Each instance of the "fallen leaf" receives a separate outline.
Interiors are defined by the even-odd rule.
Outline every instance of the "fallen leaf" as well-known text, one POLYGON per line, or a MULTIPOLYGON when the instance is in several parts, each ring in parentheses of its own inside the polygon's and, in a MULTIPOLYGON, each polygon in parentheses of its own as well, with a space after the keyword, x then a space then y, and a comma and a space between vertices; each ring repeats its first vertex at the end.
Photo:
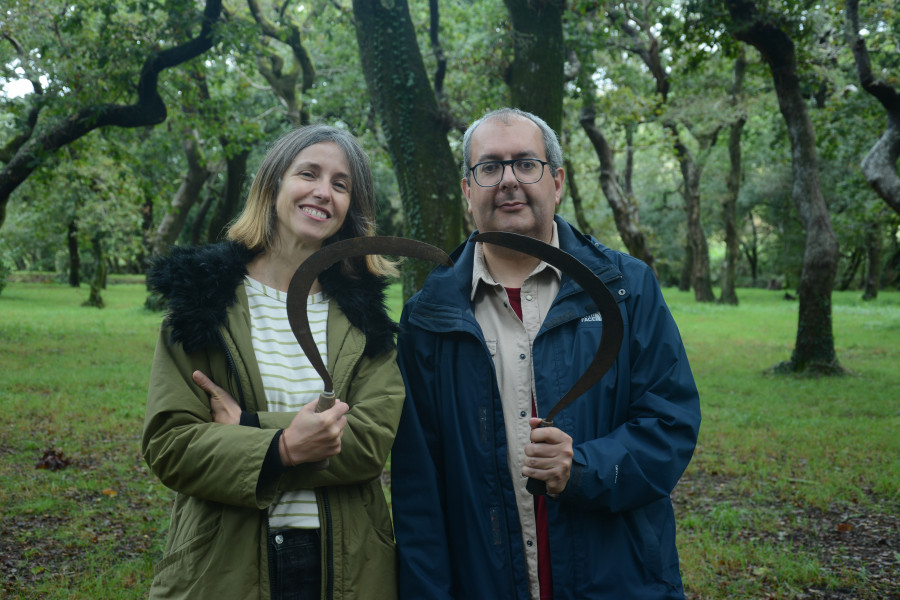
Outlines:
POLYGON ((837 525, 837 530, 841 532, 847 532, 851 531, 855 528, 852 524, 846 523, 841 523, 837 525))
POLYGON ((47 469, 53 471, 62 470, 71 464, 71 461, 65 457, 63 453, 52 448, 51 448, 44 451, 42 458, 36 463, 35 468, 40 469, 47 469))
POLYGON ((106 488, 102 490, 102 494, 112 497, 117 495, 117 493, 114 489, 110 488, 106 488))

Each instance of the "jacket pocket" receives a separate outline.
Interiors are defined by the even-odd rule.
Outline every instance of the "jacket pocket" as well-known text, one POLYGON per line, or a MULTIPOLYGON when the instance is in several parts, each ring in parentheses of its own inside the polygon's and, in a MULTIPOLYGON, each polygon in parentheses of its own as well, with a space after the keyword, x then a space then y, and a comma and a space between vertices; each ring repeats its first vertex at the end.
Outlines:
POLYGON ((340 519, 335 521, 334 597, 355 600, 370 598, 396 598, 396 566, 397 562, 395 545, 390 516, 380 483, 376 480, 353 490, 357 486, 334 487, 330 497, 334 510, 337 497, 340 504, 340 519))
POLYGON ((361 502, 365 507, 369 522, 373 530, 382 543, 389 547, 392 551, 395 544, 391 518, 383 492, 380 486, 380 482, 377 481, 370 484, 363 484, 360 489, 360 496, 361 502))
POLYGON ((182 573, 189 573, 194 570, 189 567, 198 563, 200 553, 208 548, 220 529, 222 516, 220 508, 214 503, 185 496, 179 496, 173 509, 169 535, 164 556, 155 566, 154 573, 157 577, 170 566, 183 561, 186 568, 181 569, 182 573))
POLYGON ((633 510, 633 525, 636 529, 636 538, 640 544, 638 555, 643 556, 643 564, 646 571, 647 578, 652 581, 665 582, 662 562, 660 541, 657 533, 651 524, 644 509, 633 510))

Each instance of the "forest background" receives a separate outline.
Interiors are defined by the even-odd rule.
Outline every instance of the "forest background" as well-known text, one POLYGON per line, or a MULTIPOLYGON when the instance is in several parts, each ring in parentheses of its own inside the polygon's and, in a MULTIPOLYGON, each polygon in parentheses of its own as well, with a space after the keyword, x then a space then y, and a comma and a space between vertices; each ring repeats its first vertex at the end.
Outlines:
MULTIPOLYGON (((7 0, 0 13, 0 291, 7 279, 51 276, 81 290, 86 305, 102 307, 109 276, 143 273, 150 261, 176 244, 213 242, 240 208, 257 163, 276 136, 301 124, 322 122, 345 128, 359 137, 373 161, 379 198, 379 232, 422 239, 450 250, 471 231, 459 185, 462 131, 484 111, 510 104, 537 113, 560 133, 566 159, 566 196, 559 212, 585 232, 652 265, 662 284, 688 293, 694 302, 736 305, 750 287, 768 287, 796 302, 795 340, 771 366, 773 372, 836 376, 848 372, 834 343, 832 298, 835 291, 854 290, 867 302, 879 303, 879 290, 900 287, 900 179, 896 170, 900 150, 900 12, 894 3, 867 1, 642 0, 629 2, 538 0, 328 0, 268 2, 228 0, 7 0)), ((410 262, 403 271, 403 297, 416 290, 429 266, 410 262)))
MULTIPOLYGON (((539 114, 561 135, 566 155, 567 199, 560 211, 584 231, 651 264, 663 284, 693 290, 696 300, 738 303, 738 285, 781 287, 797 292, 799 313, 796 344, 784 371, 841 373, 834 347, 830 299, 833 289, 864 288, 867 299, 900 281, 900 177, 900 95, 897 90, 898 10, 890 3, 720 0, 712 1, 483 0, 414 2, 381 0, 295 2, 151 0, 92 2, 13 0, 5 4, 0 25, 0 104, 0 269, 55 271, 72 285, 91 280, 89 304, 100 305, 107 272, 138 272, 173 244, 215 241, 239 209, 254 169, 271 140, 292 127, 311 122, 335 123, 360 137, 376 165, 380 232, 420 239, 450 250, 471 231, 460 189, 460 137, 467 124, 491 108, 510 104, 539 114)), ((410 261, 403 272, 404 295, 413 293, 429 266, 410 261)))

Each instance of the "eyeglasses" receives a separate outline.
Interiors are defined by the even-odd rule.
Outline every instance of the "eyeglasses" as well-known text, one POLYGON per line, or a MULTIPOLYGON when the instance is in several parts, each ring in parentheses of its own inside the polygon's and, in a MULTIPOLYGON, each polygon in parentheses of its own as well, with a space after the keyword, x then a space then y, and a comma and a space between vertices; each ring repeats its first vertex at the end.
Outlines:
POLYGON ((550 163, 534 158, 521 158, 501 161, 487 161, 476 164, 469 169, 478 185, 482 187, 492 187, 497 185, 502 181, 506 166, 509 165, 517 181, 523 184, 533 184, 541 180, 544 172, 544 166, 550 163))

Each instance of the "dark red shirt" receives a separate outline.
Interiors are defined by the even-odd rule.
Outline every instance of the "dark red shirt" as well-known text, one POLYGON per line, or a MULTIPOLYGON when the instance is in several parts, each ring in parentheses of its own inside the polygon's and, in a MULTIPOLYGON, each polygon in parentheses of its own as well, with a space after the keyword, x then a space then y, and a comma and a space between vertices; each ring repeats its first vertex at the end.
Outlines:
MULTIPOLYGON (((538 548, 538 574, 541 600, 553 600, 552 583, 552 574, 550 554, 549 531, 546 502, 546 495, 534 496, 534 504, 536 523, 536 533, 538 548)), ((511 307, 521 321, 523 317, 521 302, 521 288, 505 288, 511 307)), ((537 417, 537 410, 534 398, 532 398, 532 417, 537 417)))

